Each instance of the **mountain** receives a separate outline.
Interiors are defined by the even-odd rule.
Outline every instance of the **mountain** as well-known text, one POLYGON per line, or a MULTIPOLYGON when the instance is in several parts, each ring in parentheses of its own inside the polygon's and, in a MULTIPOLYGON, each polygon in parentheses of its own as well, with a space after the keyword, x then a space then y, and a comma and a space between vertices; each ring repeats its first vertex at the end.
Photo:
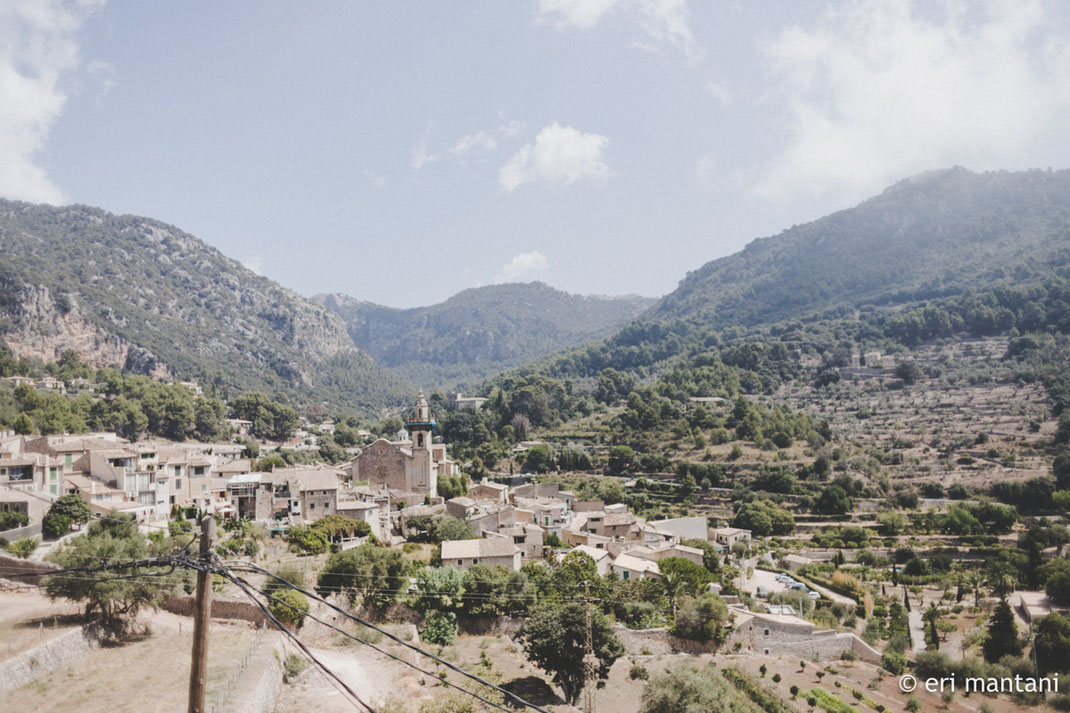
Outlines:
POLYGON ((148 218, 115 214, 85 206, 55 207, 0 200, 0 339, 17 356, 53 361, 68 347, 93 366, 118 366, 159 377, 190 378, 224 393, 255 389, 296 401, 326 401, 334 407, 369 410, 400 403, 411 390, 404 381, 377 364, 353 344, 341 319, 332 311, 242 267, 198 239, 174 227, 148 218))
POLYGON ((637 296, 615 297, 578 296, 554 289, 540 282, 522 284, 504 284, 467 289, 436 305, 410 309, 397 309, 360 301, 342 294, 318 295, 313 298, 342 316, 354 343, 382 364, 425 386, 444 386, 467 380, 474 381, 558 350, 608 335, 642 313, 654 300, 637 296))
POLYGON ((1002 280, 1025 281, 1070 263, 1070 171, 974 172, 957 168, 928 172, 899 182, 855 207, 750 243, 739 253, 713 261, 688 274, 675 291, 661 299, 646 317, 660 321, 679 319, 708 326, 753 325, 875 304, 892 304, 953 294, 1002 280))

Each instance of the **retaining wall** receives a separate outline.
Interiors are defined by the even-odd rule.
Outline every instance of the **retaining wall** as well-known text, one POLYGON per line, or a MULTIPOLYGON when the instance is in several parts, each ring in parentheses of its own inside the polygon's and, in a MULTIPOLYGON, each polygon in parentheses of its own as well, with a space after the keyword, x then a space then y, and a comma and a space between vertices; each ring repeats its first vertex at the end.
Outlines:
POLYGON ((647 655, 662 655, 680 653, 691 653, 696 654, 711 653, 717 650, 716 644, 712 642, 699 642, 672 636, 666 628, 659 628, 636 630, 629 629, 621 624, 615 624, 614 631, 624 646, 626 653, 632 656, 647 655))
POLYGON ((67 632, 30 650, 25 651, 0 665, 0 695, 24 686, 44 675, 74 663, 80 658, 99 645, 99 638, 91 627, 82 627, 67 632))
MULTIPOLYGON (((219 619, 243 620, 259 626, 264 626, 268 624, 268 620, 257 606, 249 602, 236 601, 213 598, 212 605, 212 619, 219 619)), ((192 617, 194 612, 195 601, 194 597, 173 597, 164 602, 161 608, 176 615, 192 617)))
POLYGON ((283 685, 283 660, 287 653, 283 646, 281 634, 267 634, 264 640, 253 655, 229 703, 221 709, 226 713, 273 713, 283 685))

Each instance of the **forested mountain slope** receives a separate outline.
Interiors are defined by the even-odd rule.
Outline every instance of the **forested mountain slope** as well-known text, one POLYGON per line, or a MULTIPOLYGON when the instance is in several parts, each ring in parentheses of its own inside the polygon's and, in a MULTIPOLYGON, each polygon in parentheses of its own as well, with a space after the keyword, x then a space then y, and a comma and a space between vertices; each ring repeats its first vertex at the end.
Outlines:
POLYGON ((324 400, 336 407, 367 410, 401 403, 410 388, 355 347, 341 319, 332 311, 250 271, 193 236, 158 221, 136 216, 120 216, 86 206, 52 207, 0 200, 0 339, 18 356, 53 361, 66 349, 73 348, 92 366, 116 365, 140 373, 195 380, 218 389, 222 395, 252 389, 300 401, 324 400))
POLYGON ((374 357, 377 361, 426 386, 446 386, 464 380, 479 379, 561 349, 606 336, 633 319, 654 302, 650 299, 636 296, 614 297, 579 296, 560 291, 541 282, 493 285, 465 290, 441 303, 413 309, 397 309, 364 302, 342 294, 318 295, 313 298, 342 315, 354 343, 374 357))
POLYGON ((853 308, 867 304, 890 304, 943 296, 1002 279, 1028 280, 1070 262, 1070 171, 1046 171, 973 173, 961 167, 929 172, 899 182, 860 205, 787 230, 776 236, 754 240, 741 252, 708 263, 687 275, 676 290, 660 300, 646 317, 659 321, 679 319, 709 326, 752 325, 853 308))

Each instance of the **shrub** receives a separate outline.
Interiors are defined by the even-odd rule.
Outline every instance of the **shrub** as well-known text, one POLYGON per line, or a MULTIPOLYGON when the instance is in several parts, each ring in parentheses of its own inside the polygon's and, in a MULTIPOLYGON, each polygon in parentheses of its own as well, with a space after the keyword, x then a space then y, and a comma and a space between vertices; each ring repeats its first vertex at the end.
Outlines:
POLYGON ((291 682, 306 669, 308 665, 305 660, 295 654, 289 653, 283 663, 284 673, 284 679, 287 683, 291 682))
POLYGON ((31 556, 36 549, 39 543, 38 538, 28 537, 15 540, 8 545, 7 550, 20 559, 26 559, 31 556))
POLYGON ((641 680, 645 681, 649 679, 649 673, 646 667, 639 664, 634 664, 630 669, 629 673, 631 680, 641 680))
POLYGON ((887 651, 882 655, 881 662, 881 667, 888 671, 894 675, 901 675, 905 670, 907 662, 906 657, 901 653, 887 651))

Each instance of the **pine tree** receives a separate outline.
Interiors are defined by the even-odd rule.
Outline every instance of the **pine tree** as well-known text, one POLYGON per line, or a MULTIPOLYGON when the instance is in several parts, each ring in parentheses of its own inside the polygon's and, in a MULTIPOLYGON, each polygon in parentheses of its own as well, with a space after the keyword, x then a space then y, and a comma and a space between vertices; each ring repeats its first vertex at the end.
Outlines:
POLYGON ((985 660, 991 663, 997 662, 1006 655, 1020 656, 1022 651, 1018 636, 1017 629, 1010 606, 1004 598, 996 607, 990 619, 986 639, 983 645, 983 652, 985 660))

